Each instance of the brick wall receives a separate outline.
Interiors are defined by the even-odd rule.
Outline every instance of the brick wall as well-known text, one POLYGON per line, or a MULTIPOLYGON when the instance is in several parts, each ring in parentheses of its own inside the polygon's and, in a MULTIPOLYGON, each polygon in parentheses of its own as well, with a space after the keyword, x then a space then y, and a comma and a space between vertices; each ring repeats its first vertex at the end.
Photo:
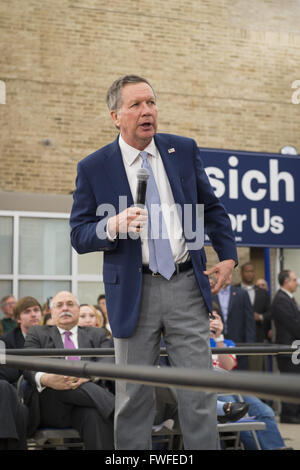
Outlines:
MULTIPOLYGON (((300 137, 299 128, 300 106, 292 103, 292 82, 300 78, 300 8, 297 0, 185 0, 154 0, 147 2, 136 0, 42 0, 2 0, 0 4, 0 30, 1 34, 0 79, 6 83, 6 105, 0 105, 0 190, 45 193, 67 194, 74 189, 76 163, 83 157, 112 140, 117 135, 105 105, 106 90, 114 79, 126 73, 142 74, 151 81, 158 94, 159 114, 159 131, 177 133, 195 138, 200 146, 271 152, 278 152, 283 145, 290 144, 300 150, 300 137)), ((249 253, 247 249, 240 249, 241 261, 247 261, 249 253)))
POLYGON ((299 115, 300 105, 291 104, 292 82, 300 77, 300 56, 299 3, 295 0, 284 1, 274 0, 221 0, 212 2, 203 0, 153 0, 149 2, 134 0, 115 0, 111 2, 97 0, 1 0, 0 7, 1 49, 0 60, 0 80, 6 81, 6 105, 0 105, 0 189, 5 190, 66 194, 73 189, 77 160, 112 140, 116 134, 105 105, 105 92, 115 78, 126 73, 143 74, 152 82, 158 94, 160 118, 159 130, 194 137, 201 146, 276 152, 285 144, 295 145, 300 151, 299 115), (43 139, 50 139, 52 146, 42 146, 43 139))

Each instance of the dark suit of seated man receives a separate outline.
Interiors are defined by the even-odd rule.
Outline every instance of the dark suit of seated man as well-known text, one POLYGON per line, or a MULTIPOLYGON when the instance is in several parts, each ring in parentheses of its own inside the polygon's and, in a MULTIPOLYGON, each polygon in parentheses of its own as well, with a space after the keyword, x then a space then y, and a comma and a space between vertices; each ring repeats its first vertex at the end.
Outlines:
MULTIPOLYGON (((60 428, 71 427, 77 429, 84 443, 86 449, 105 450, 113 449, 113 424, 114 396, 101 385, 92 382, 85 378, 79 378, 40 372, 32 372, 24 375, 39 392, 40 418, 39 426, 60 428)), ((109 347, 109 341, 103 328, 81 327, 77 326, 79 315, 79 304, 76 298, 69 292, 60 292, 52 299, 51 312, 55 326, 44 325, 32 327, 27 334, 25 342, 25 348, 74 348, 93 348, 109 347)), ((98 358, 94 360, 102 360, 98 358)))
POLYGON ((0 364, 0 417, 1 415, 0 424, 0 450, 27 450, 27 445, 26 440, 27 430, 28 410, 18 399, 17 392, 14 386, 7 381, 6 377, 2 378, 1 371, 2 367, 0 364))

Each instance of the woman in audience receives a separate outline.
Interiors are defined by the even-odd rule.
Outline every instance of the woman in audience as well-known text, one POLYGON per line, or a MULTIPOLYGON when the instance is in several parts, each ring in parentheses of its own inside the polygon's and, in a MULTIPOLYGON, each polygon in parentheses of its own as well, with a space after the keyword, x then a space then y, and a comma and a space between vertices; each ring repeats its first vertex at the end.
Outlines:
POLYGON ((94 305, 94 307, 101 317, 102 324, 99 326, 101 326, 106 330, 108 337, 112 338, 111 330, 106 316, 99 305, 94 305))
MULTIPOLYGON (((262 450, 287 449, 277 426, 274 413, 272 409, 258 398, 254 396, 246 396, 242 395, 242 400, 250 405, 248 413, 249 415, 266 424, 266 429, 262 431, 255 431, 262 450)), ((213 317, 210 322, 211 338, 211 347, 217 348, 234 347, 235 343, 229 340, 225 340, 222 334, 223 328, 223 324, 221 318, 218 313, 218 306, 213 303, 213 317)), ((213 355, 213 364, 215 368, 220 368, 229 371, 236 367, 236 358, 234 354, 218 355, 213 355)), ((240 435, 243 444, 246 450, 255 450, 256 448, 252 435, 250 431, 243 431, 240 435)), ((238 396, 233 395, 219 396, 219 400, 226 402, 240 402, 238 396)))
POLYGON ((103 320, 99 313, 92 305, 86 304, 81 304, 80 307, 80 312, 79 317, 78 326, 101 327, 103 327, 103 320))

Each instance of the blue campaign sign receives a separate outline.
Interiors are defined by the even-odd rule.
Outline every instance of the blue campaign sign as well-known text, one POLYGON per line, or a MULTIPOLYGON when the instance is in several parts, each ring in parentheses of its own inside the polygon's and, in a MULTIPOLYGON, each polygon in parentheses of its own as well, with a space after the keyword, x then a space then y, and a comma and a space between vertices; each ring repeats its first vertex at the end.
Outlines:
MULTIPOLYGON (((238 246, 274 247, 300 248, 300 156, 214 149, 200 148, 200 152, 204 167, 216 194, 228 211, 238 246)), ((205 241, 209 241, 207 235, 205 241)))

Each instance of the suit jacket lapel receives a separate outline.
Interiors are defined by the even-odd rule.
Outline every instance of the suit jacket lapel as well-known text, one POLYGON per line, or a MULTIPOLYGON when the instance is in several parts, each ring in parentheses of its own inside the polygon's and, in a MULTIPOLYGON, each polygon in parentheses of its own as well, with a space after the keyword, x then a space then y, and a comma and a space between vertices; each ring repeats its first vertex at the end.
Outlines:
MULTIPOLYGON (((93 343, 93 342, 89 336, 88 331, 83 327, 78 327, 78 348, 91 348, 95 347, 93 343)), ((83 357, 82 360, 93 361, 95 361, 95 358, 91 357, 83 357)))
POLYGON ((55 326, 53 326, 50 330, 50 335, 55 346, 55 348, 64 348, 64 345, 59 331, 57 327, 55 326))
POLYGON ((121 152, 118 142, 119 135, 116 140, 111 144, 108 147, 106 151, 106 159, 105 164, 103 167, 107 177, 110 181, 112 186, 115 190, 116 194, 123 196, 127 196, 127 204, 122 210, 134 204, 133 198, 128 181, 126 171, 125 169, 121 152))
POLYGON ((78 327, 78 347, 81 348, 90 348, 91 346, 91 342, 88 336, 87 332, 84 328, 78 327))
POLYGON ((155 135, 154 139, 162 159, 170 184, 175 202, 183 205, 185 201, 181 183, 180 174, 180 169, 179 160, 180 156, 176 150, 176 146, 172 145, 172 142, 170 138, 166 144, 159 135, 155 135), (172 149, 171 153, 167 152, 172 149))

